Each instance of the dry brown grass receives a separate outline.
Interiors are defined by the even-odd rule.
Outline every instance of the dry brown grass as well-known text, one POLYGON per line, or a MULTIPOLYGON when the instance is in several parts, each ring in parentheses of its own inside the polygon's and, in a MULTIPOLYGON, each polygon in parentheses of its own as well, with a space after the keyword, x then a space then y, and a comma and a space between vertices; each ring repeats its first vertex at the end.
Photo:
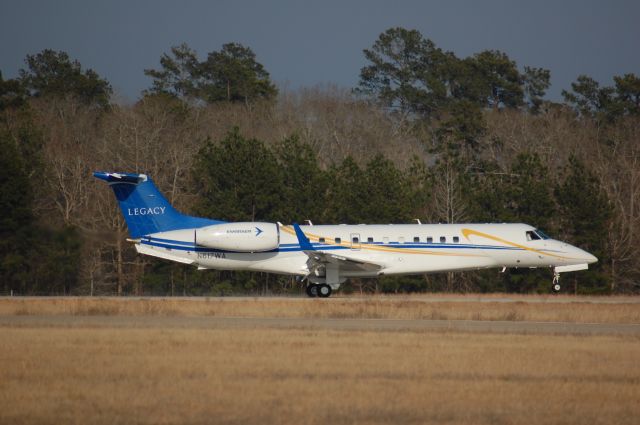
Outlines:
POLYGON ((505 302, 500 296, 415 296, 313 299, 301 298, 136 298, 6 298, 0 299, 0 315, 135 315, 256 317, 369 318, 464 320, 553 321, 584 323, 640 323, 640 302, 634 297, 610 299, 604 298, 511 296, 512 302, 505 302))
POLYGON ((247 424, 437 423, 456 424, 636 424, 640 415, 640 339, 636 337, 475 334, 444 332, 386 332, 262 329, 141 329, 133 327, 67 328, 63 326, 42 328, 35 326, 19 328, 0 327, 0 424, 126 424, 130 423, 247 424))

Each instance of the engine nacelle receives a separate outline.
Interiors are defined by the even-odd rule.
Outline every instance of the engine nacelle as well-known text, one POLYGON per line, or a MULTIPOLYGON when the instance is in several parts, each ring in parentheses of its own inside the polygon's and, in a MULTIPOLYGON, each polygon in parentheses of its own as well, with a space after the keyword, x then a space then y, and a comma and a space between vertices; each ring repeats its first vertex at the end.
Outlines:
POLYGON ((278 225, 274 223, 254 222, 240 222, 236 223, 227 223, 214 225, 201 228, 195 230, 195 244, 206 247, 228 251, 249 252, 261 252, 273 250, 279 248, 279 229, 278 225))

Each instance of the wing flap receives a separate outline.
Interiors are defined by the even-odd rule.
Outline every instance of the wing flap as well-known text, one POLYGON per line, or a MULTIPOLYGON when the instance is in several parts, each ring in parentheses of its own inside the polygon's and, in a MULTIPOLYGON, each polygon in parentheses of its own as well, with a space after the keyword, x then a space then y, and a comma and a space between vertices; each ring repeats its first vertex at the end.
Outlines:
POLYGON ((330 264, 336 266, 342 271, 371 272, 379 272, 384 266, 375 263, 352 258, 347 256, 324 252, 315 249, 297 223, 293 223, 294 230, 299 244, 303 251, 309 258, 307 264, 309 271, 313 272, 322 266, 330 264))
POLYGON ((332 264, 338 266, 340 270, 345 271, 377 272, 383 268, 381 265, 374 263, 351 258, 345 256, 322 252, 320 251, 303 251, 309 258, 308 263, 315 265, 314 269, 321 265, 332 264))

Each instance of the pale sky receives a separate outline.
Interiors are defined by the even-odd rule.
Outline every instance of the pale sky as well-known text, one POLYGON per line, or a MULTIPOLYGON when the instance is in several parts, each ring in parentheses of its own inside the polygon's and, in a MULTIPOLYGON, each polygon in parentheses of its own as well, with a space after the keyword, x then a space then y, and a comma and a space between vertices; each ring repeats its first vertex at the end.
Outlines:
POLYGON ((440 47, 462 57, 488 49, 503 50, 522 68, 526 65, 551 69, 552 85, 547 97, 559 101, 561 89, 569 87, 579 74, 587 74, 604 85, 613 85, 612 76, 628 73, 640 74, 640 2, 631 0, 583 1, 452 0, 448 1, 379 0, 361 1, 336 0, 306 1, 213 0, 209 1, 63 0, 58 1, 0 0, 0 70, 5 78, 16 77, 26 55, 48 48, 65 51, 85 68, 92 68, 111 83, 117 93, 132 102, 152 81, 142 73, 145 68, 159 68, 159 57, 173 46, 185 42, 197 51, 201 59, 227 42, 239 42, 251 48, 279 86, 296 87, 330 83, 349 88, 357 85, 360 68, 366 65, 362 50, 371 46, 380 33, 393 26, 416 29, 440 47))

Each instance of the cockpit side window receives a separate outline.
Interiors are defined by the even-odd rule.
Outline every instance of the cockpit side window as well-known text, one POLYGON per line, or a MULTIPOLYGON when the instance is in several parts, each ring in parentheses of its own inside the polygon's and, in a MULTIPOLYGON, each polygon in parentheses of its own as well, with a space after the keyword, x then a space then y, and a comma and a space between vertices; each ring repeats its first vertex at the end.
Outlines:
POLYGON ((526 234, 527 241, 538 240, 542 239, 541 238, 536 232, 532 231, 527 231, 526 234))

